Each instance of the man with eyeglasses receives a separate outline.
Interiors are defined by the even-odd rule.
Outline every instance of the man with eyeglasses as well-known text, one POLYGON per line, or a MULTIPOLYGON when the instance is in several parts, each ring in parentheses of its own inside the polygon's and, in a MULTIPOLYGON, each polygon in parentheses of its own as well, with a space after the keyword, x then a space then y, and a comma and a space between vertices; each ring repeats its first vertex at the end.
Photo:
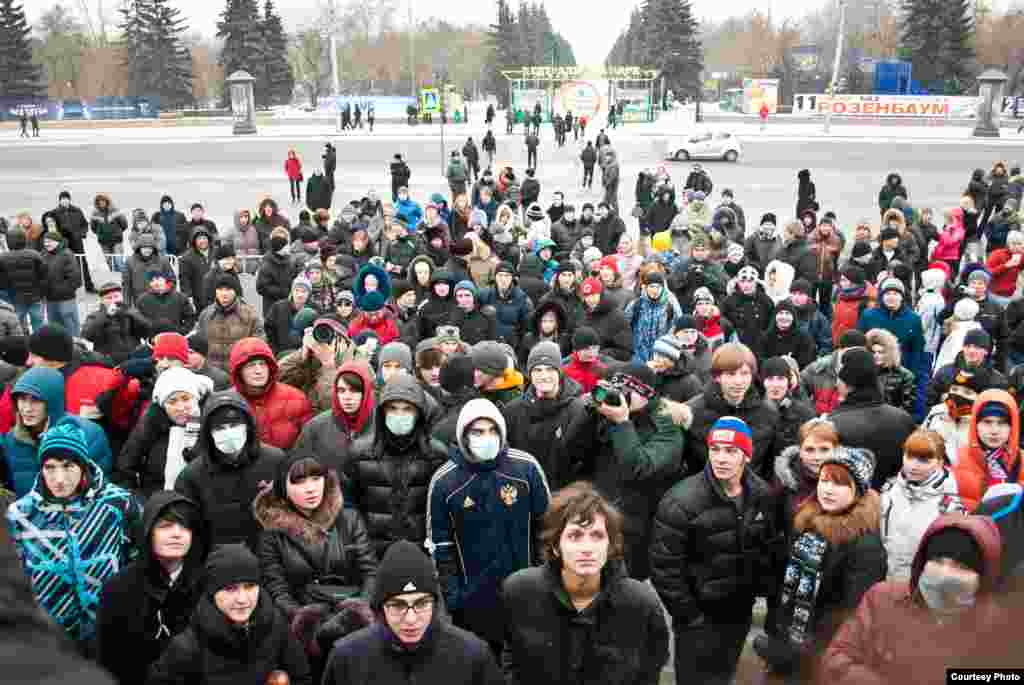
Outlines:
POLYGON ((403 540, 392 544, 385 553, 377 574, 371 604, 380 619, 372 626, 349 635, 336 643, 329 657, 323 680, 324 685, 373 685, 402 682, 437 683, 453 682, 474 685, 503 685, 504 680, 494 656, 481 639, 472 634, 454 627, 437 607, 440 591, 431 560, 411 542, 403 540))

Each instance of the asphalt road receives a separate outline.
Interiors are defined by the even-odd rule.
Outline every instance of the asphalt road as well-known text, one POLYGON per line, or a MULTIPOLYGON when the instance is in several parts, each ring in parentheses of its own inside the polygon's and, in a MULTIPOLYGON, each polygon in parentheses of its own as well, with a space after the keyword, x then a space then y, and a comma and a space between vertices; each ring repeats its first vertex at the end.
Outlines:
MULTIPOLYGON (((294 147, 305 162, 307 176, 318 166, 325 136, 309 135, 294 139, 274 138, 160 140, 158 129, 152 142, 104 144, 105 131, 97 131, 95 142, 3 144, 0 172, 0 215, 9 216, 19 209, 30 209, 36 217, 55 204, 59 190, 69 189, 76 203, 88 209, 95 192, 110 192, 117 206, 126 210, 139 206, 153 212, 164 192, 173 196, 181 209, 198 200, 218 223, 228 221, 236 208, 255 206, 263 196, 273 195, 290 215, 298 211, 289 207, 283 164, 288 148, 294 147)), ((975 167, 988 169, 996 159, 1024 159, 1024 151, 1006 143, 897 141, 879 142, 845 139, 815 140, 762 140, 746 138, 740 163, 705 162, 717 190, 731 187, 751 222, 770 210, 783 221, 792 217, 796 200, 796 172, 809 167, 822 207, 835 211, 844 227, 862 217, 877 219, 876 193, 889 171, 901 172, 915 206, 953 207, 975 167)), ((337 137, 338 161, 336 202, 360 197, 373 186, 385 197, 391 189, 387 166, 395 152, 401 152, 412 166, 412 194, 419 199, 447 187, 441 175, 441 139, 392 135, 384 137, 337 137)), ((579 190, 578 151, 571 143, 559 150, 549 138, 542 141, 538 170, 545 205, 554 189, 566 190, 567 200, 578 204, 600 200, 600 173, 592 192, 579 190)), ((635 176, 641 168, 661 164, 663 137, 612 133, 613 143, 622 161, 620 199, 625 214, 631 206, 635 176)), ((521 136, 499 137, 497 161, 522 169, 527 158, 521 136)), ((681 184, 690 167, 688 163, 665 162, 673 177, 681 184)))

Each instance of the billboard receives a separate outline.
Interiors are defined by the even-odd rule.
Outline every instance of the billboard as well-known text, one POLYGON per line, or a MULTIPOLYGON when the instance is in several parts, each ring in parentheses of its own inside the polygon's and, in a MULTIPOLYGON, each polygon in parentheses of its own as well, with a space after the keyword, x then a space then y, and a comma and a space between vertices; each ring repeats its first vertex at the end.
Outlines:
POLYGON ((760 112, 762 103, 767 104, 769 113, 776 114, 778 106, 778 89, 779 83, 778 79, 752 79, 748 78, 743 80, 743 114, 756 114, 760 112))
POLYGON ((976 97, 944 96, 886 95, 864 95, 842 94, 831 97, 823 94, 797 94, 794 98, 793 114, 801 115, 826 114, 830 109, 832 114, 850 116, 863 116, 867 117, 884 116, 927 119, 936 118, 976 118, 980 99, 976 97))
POLYGON ((597 79, 595 80, 577 80, 564 83, 556 93, 555 106, 556 111, 561 112, 571 111, 575 115, 583 114, 592 119, 607 112, 607 96, 609 84, 607 80, 597 79))
POLYGON ((105 96, 92 99, 53 99, 33 97, 3 96, 0 100, 0 121, 18 120, 22 110, 30 116, 34 113, 42 120, 105 120, 151 118, 158 118, 159 114, 160 99, 156 97, 105 96))

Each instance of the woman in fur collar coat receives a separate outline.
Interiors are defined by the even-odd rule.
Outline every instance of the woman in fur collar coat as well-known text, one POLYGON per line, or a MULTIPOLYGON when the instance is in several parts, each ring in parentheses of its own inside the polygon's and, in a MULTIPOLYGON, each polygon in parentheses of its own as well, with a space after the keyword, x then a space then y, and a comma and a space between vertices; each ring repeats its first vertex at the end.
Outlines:
POLYGON ((886 555, 879 532, 880 518, 880 499, 878 493, 870 488, 875 462, 871 452, 838 447, 820 468, 815 496, 802 504, 795 515, 789 555, 779 592, 776 625, 769 628, 769 634, 755 639, 755 650, 775 673, 799 673, 800 680, 813 681, 812 666, 815 656, 825 648, 844 619, 855 610, 866 590, 886 577, 886 555))

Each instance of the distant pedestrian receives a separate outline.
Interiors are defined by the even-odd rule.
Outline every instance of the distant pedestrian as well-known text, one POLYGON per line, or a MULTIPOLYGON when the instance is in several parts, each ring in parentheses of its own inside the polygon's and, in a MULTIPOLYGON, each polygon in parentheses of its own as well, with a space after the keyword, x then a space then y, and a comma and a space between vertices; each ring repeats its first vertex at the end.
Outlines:
POLYGON ((482 141, 482 148, 487 154, 488 159, 487 164, 487 168, 489 169, 493 167, 494 156, 496 152, 496 140, 494 136, 493 131, 489 129, 482 141))
POLYGON ((39 137, 39 122, 38 115, 34 110, 30 119, 32 127, 33 133, 33 137, 39 137))
POLYGON ((28 130, 28 119, 26 111, 22 109, 19 116, 20 128, 20 137, 29 137, 28 130))
POLYGON ((369 132, 372 133, 375 121, 375 107, 372 102, 367 105, 367 121, 369 128, 369 132))
POLYGON ((492 103, 489 103, 486 110, 485 117, 485 123, 489 128, 495 117, 495 109, 492 103))
POLYGON ((592 188, 594 170, 597 160, 597 152, 593 145, 592 141, 587 141, 586 147, 582 152, 580 156, 583 166, 584 172, 582 186, 586 188, 592 188))
POLYGON ((528 168, 536 168, 537 164, 537 148, 539 145, 539 136, 535 132, 526 136, 525 141, 528 153, 528 159, 527 164, 528 168))
POLYGON ((362 110, 359 104, 356 103, 353 110, 354 118, 353 129, 357 128, 362 129, 362 110))
POLYGON ((301 183, 303 178, 301 162, 298 158, 294 149, 290 149, 285 164, 285 171, 289 181, 290 187, 291 199, 293 204, 298 204, 301 199, 301 183))
POLYGON ((765 131, 769 113, 769 109, 766 102, 763 102, 759 111, 759 115, 761 124, 761 131, 765 131))
POLYGON ((513 130, 515 115, 510 102, 509 108, 506 111, 506 133, 510 135, 513 133, 513 130))

